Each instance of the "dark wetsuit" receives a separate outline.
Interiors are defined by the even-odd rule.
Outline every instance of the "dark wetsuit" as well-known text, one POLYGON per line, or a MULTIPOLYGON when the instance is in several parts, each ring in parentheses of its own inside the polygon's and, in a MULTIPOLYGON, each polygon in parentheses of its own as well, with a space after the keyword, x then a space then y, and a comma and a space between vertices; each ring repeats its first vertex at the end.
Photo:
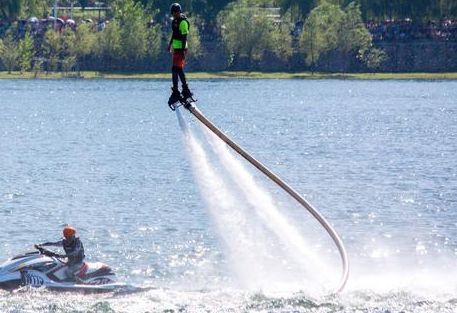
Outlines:
POLYGON ((64 238, 56 242, 47 242, 40 245, 41 246, 51 246, 62 247, 65 251, 65 256, 68 260, 66 264, 67 268, 66 273, 68 277, 73 278, 75 273, 79 270, 83 262, 85 257, 83 244, 77 236, 72 242, 64 238))

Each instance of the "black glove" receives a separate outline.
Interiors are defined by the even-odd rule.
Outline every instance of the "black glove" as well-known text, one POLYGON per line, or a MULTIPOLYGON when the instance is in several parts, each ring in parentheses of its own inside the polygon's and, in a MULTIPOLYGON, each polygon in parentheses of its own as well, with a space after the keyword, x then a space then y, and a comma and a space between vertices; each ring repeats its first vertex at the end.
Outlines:
POLYGON ((41 248, 41 246, 37 244, 35 244, 34 247, 35 249, 40 250, 41 248))

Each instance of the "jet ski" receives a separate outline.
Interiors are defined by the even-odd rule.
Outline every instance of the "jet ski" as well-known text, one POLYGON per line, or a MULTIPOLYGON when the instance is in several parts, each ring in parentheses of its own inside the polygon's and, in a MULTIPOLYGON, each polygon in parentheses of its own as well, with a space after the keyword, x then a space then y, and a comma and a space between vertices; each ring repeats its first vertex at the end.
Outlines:
POLYGON ((0 264, 0 289, 12 290, 24 287, 42 287, 55 290, 70 291, 86 291, 91 292, 116 291, 127 286, 126 284, 117 282, 115 274, 109 266, 103 263, 97 262, 84 262, 74 278, 68 278, 65 273, 65 263, 57 254, 42 247, 36 246, 37 251, 30 252, 15 256, 0 264))

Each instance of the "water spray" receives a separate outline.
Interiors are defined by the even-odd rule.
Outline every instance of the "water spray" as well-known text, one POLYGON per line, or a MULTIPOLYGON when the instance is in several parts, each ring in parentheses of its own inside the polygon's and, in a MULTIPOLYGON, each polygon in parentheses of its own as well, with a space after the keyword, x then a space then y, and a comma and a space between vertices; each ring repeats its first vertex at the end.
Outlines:
POLYGON ((211 131, 228 145, 236 152, 244 158, 280 187, 306 209, 322 226, 327 232, 334 242, 339 252, 342 263, 342 272, 340 280, 334 292, 340 292, 345 288, 349 273, 349 265, 347 253, 343 243, 340 237, 334 229, 322 215, 308 202, 297 192, 280 178, 260 162, 250 155, 247 151, 242 148, 220 130, 210 121, 203 114, 193 103, 185 107, 204 125, 211 131))

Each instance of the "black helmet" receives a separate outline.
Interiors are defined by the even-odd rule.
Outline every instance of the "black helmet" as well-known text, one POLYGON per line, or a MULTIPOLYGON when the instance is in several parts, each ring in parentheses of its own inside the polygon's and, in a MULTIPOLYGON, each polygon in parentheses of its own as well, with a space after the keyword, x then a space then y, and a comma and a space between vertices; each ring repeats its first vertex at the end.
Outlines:
POLYGON ((176 12, 182 12, 181 5, 178 3, 173 3, 170 7, 170 13, 172 14, 176 12))

